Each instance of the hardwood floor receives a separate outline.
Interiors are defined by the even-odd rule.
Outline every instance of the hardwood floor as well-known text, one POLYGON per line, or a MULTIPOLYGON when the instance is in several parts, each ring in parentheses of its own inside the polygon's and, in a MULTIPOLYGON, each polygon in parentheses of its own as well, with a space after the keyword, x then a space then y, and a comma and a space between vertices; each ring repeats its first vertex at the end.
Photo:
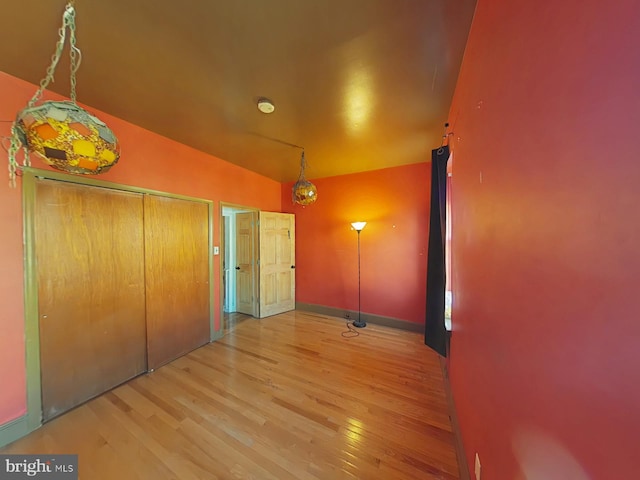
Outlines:
POLYGON ((79 453, 80 479, 181 479, 333 480, 342 479, 458 479, 458 469, 439 360, 418 334, 370 325, 354 338, 341 337, 346 325, 338 319, 299 311, 261 319, 244 319, 222 339, 197 350, 149 374, 143 375, 52 421, 30 435, 2 449, 0 453, 79 453))
POLYGON ((231 332, 240 324, 244 321, 250 319, 255 318, 246 314, 235 312, 230 313, 224 312, 223 315, 224 327, 224 331, 225 335, 231 332))

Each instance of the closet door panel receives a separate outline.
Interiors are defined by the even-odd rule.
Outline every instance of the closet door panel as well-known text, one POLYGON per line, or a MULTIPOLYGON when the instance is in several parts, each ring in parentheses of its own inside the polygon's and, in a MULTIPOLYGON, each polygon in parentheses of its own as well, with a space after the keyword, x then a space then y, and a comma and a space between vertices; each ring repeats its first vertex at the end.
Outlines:
POLYGON ((186 200, 147 195, 144 199, 145 231, 145 262, 148 363, 150 369, 154 369, 208 342, 210 338, 209 234, 209 213, 208 204, 186 200))
POLYGON ((145 314, 143 208, 142 195, 51 180, 37 180, 36 185, 35 226, 35 242, 37 271, 43 416, 47 420, 146 371, 146 337, 145 314))

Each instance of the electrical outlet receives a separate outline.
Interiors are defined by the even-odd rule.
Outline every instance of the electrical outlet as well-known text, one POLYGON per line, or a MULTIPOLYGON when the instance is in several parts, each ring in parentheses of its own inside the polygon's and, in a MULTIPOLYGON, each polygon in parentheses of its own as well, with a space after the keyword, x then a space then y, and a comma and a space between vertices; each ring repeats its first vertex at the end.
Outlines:
POLYGON ((481 480, 481 465, 478 453, 476 451, 475 458, 475 476, 476 480, 481 480))
POLYGON ((351 313, 347 312, 344 314, 344 318, 348 320, 349 318, 350 320, 350 314, 351 313))

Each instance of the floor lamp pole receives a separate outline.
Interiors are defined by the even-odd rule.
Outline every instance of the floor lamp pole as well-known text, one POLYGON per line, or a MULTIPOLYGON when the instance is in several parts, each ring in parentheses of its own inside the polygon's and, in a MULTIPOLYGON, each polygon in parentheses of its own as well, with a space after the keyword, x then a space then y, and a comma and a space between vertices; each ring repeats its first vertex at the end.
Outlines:
POLYGON ((360 235, 362 228, 356 230, 358 235, 357 239, 358 243, 358 317, 357 321, 352 322, 354 327, 361 328, 366 327, 366 322, 361 320, 361 280, 360 257, 360 235))

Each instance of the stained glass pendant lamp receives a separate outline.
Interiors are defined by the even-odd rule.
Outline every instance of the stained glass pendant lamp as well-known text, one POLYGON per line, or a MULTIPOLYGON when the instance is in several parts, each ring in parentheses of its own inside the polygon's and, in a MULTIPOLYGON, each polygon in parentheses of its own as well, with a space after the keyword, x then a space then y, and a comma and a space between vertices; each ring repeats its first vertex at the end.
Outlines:
POLYGON ((81 53, 76 44, 75 8, 73 0, 66 5, 55 53, 43 79, 37 91, 24 109, 19 112, 12 127, 11 146, 9 152, 9 172, 11 184, 15 184, 15 177, 18 166, 16 156, 21 144, 24 149, 24 166, 30 166, 29 153, 34 154, 56 169, 75 174, 99 174, 108 171, 120 158, 120 148, 116 137, 106 124, 76 104, 76 73, 80 65, 81 53), (44 91, 53 79, 56 67, 64 50, 67 36, 69 36, 70 74, 70 83, 71 89, 69 101, 40 101, 44 91))
POLYGON ((293 202, 303 206, 309 205, 313 203, 317 200, 317 190, 316 186, 305 178, 305 170, 306 168, 305 153, 303 149, 301 157, 301 168, 299 177, 292 190, 293 202))

